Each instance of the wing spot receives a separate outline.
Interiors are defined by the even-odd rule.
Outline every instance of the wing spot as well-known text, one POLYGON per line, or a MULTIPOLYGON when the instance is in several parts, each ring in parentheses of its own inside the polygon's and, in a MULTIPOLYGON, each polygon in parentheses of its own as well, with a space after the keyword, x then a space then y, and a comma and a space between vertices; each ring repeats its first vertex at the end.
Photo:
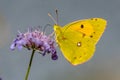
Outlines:
POLYGON ((95 18, 91 18, 91 20, 97 21, 99 19, 95 18))
POLYGON ((83 39, 86 35, 84 34, 82 35, 83 39))
POLYGON ((77 57, 73 57, 73 59, 77 59, 77 57))
POLYGON ((90 19, 93 20, 93 18, 90 19))
POLYGON ((79 59, 83 57, 81 56, 79 56, 79 59))
POLYGON ((95 21, 97 21, 97 18, 95 18, 95 21))
POLYGON ((93 35, 90 35, 90 38, 93 38, 93 35))
POLYGON ((84 25, 82 23, 80 27, 83 28, 84 28, 84 25))
POLYGON ((62 35, 62 40, 66 40, 67 39, 63 36, 62 35))
POLYGON ((78 47, 81 47, 82 45, 81 41, 80 43, 79 41, 77 44, 78 47))

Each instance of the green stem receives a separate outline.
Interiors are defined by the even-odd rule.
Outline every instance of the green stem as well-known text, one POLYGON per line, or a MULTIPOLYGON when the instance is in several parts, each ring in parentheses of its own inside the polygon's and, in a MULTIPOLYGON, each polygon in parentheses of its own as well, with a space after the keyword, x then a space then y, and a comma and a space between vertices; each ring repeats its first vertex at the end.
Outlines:
POLYGON ((31 56, 28 68, 26 73, 25 80, 28 80, 28 78, 31 66, 32 62, 34 56, 35 50, 33 50, 31 56))

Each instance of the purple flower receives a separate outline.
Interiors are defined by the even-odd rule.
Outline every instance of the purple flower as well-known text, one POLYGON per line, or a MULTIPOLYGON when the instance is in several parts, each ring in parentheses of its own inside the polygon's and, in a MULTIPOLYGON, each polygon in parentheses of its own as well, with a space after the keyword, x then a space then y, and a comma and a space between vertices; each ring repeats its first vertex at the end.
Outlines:
POLYGON ((19 33, 16 38, 16 39, 13 40, 13 42, 10 47, 11 50, 14 50, 16 47, 20 50, 24 47, 28 49, 29 50, 36 50, 40 52, 43 56, 47 54, 45 53, 51 53, 51 57, 53 61, 54 60, 58 59, 58 57, 56 53, 56 50, 54 44, 55 43, 53 39, 52 40, 50 36, 51 35, 47 36, 42 32, 36 29, 37 30, 32 31, 28 30, 28 32, 24 33, 24 34, 19 32, 19 33))

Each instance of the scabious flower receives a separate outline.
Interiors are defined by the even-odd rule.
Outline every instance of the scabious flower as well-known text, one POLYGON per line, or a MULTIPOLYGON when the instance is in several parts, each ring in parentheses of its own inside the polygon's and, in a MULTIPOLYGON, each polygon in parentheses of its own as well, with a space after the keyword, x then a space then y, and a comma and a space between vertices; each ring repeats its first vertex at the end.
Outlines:
POLYGON ((20 50, 24 47, 28 49, 29 50, 36 50, 40 52, 38 53, 41 53, 44 57, 46 54, 47 53, 51 53, 51 57, 53 61, 54 60, 58 59, 58 57, 56 51, 54 43, 55 45, 55 43, 53 39, 52 39, 50 35, 48 36, 47 37, 44 33, 37 29, 36 29, 33 31, 28 30, 28 32, 24 33, 19 32, 19 33, 16 38, 16 39, 13 40, 13 42, 10 47, 11 50, 14 50, 16 47, 20 50))

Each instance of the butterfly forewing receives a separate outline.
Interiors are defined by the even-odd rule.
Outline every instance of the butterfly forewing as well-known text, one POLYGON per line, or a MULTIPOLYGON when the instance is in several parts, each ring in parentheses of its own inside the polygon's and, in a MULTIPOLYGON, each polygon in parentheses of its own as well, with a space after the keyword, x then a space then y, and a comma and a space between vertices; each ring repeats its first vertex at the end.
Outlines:
POLYGON ((86 37, 90 37, 90 39, 94 41, 95 44, 98 42, 106 27, 107 22, 105 22, 107 21, 101 18, 89 18, 91 19, 87 19, 75 21, 64 26, 63 29, 64 27, 64 32, 66 32, 70 30, 73 30, 78 32, 82 34, 83 34, 84 38, 86 35, 86 37))

